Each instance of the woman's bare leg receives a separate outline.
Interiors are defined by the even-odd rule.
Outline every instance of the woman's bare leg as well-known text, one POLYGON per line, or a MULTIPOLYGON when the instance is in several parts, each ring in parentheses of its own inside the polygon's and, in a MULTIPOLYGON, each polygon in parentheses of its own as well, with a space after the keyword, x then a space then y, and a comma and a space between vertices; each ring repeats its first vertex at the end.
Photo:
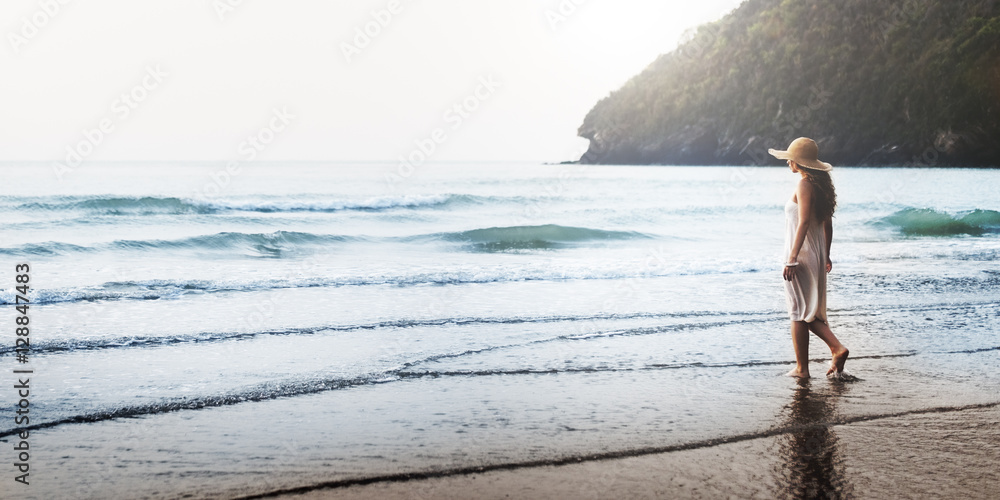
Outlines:
POLYGON ((832 355, 832 359, 831 366, 826 375, 836 372, 839 373, 843 371, 847 359, 849 355, 849 350, 840 342, 826 323, 817 320, 809 324, 809 329, 827 344, 831 351, 832 355))
POLYGON ((796 368, 786 374, 789 376, 805 378, 810 378, 808 363, 809 324, 802 321, 791 321, 791 334, 797 363, 796 368))

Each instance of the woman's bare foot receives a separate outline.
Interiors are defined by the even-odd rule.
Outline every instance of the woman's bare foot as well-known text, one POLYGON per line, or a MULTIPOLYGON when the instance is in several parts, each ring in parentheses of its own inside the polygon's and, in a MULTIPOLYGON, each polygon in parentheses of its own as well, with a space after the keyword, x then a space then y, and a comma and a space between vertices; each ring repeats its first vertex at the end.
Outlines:
POLYGON ((808 370, 803 371, 797 367, 787 373, 786 372, 786 376, 792 377, 803 378, 810 378, 810 374, 809 374, 808 370))
POLYGON ((832 357, 831 366, 827 373, 827 375, 835 373, 839 374, 843 372, 846 361, 849 356, 849 351, 845 346, 841 351, 834 353, 832 357))

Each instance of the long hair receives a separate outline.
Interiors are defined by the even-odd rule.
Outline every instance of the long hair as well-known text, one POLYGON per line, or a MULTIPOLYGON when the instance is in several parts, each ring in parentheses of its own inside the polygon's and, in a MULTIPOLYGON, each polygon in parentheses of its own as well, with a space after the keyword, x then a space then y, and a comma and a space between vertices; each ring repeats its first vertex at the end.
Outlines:
POLYGON ((833 216, 837 205, 835 189, 829 172, 811 169, 803 167, 799 169, 806 174, 806 178, 814 188, 812 200, 812 208, 813 214, 817 221, 825 221, 833 216))

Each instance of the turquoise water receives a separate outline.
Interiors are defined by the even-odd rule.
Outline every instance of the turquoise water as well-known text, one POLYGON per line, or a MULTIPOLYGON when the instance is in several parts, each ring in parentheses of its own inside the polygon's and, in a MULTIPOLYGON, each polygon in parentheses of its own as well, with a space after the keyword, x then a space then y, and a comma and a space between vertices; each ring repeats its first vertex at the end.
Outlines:
MULTIPOLYGON (((223 177, 225 164, 88 164, 58 182, 48 165, 6 165, 0 207, 0 259, 8 282, 0 285, 0 307, 12 318, 14 264, 31 263, 32 423, 38 481, 29 492, 39 498, 124 496, 171 498, 188 491, 205 498, 227 498, 338 479, 538 460, 679 444, 765 431, 783 422, 794 382, 781 377, 793 362, 781 278, 784 204, 798 179, 784 168, 611 167, 519 164, 461 164, 425 166, 404 177, 391 165, 259 164, 223 177)), ((828 393, 839 416, 874 415, 997 400, 1000 302, 1000 170, 839 169, 834 172, 838 196, 828 302, 832 329, 853 352, 847 369, 861 380, 828 393)), ((3 385, 12 381, 14 331, 0 331, 3 385)), ((0 391, 0 406, 15 405, 13 390, 0 391)), ((0 438, 11 439, 13 419, 2 420, 0 438)), ((812 357, 829 355, 814 338, 812 357)), ((833 381, 814 380, 819 395, 833 381)))

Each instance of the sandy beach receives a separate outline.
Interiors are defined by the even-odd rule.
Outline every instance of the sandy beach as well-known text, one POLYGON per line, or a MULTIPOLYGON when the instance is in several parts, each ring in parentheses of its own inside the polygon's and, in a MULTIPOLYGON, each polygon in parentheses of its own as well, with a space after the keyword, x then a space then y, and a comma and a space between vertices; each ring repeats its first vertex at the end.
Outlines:
POLYGON ((896 416, 862 419, 844 423, 817 422, 813 424, 779 430, 773 435, 741 438, 737 441, 667 452, 608 459, 584 459, 574 464, 521 467, 477 473, 460 473, 410 479, 395 477, 364 484, 336 483, 328 487, 268 497, 286 500, 349 499, 530 499, 669 498, 994 498, 1000 484, 1000 447, 1000 406, 994 405, 919 411, 896 416))

